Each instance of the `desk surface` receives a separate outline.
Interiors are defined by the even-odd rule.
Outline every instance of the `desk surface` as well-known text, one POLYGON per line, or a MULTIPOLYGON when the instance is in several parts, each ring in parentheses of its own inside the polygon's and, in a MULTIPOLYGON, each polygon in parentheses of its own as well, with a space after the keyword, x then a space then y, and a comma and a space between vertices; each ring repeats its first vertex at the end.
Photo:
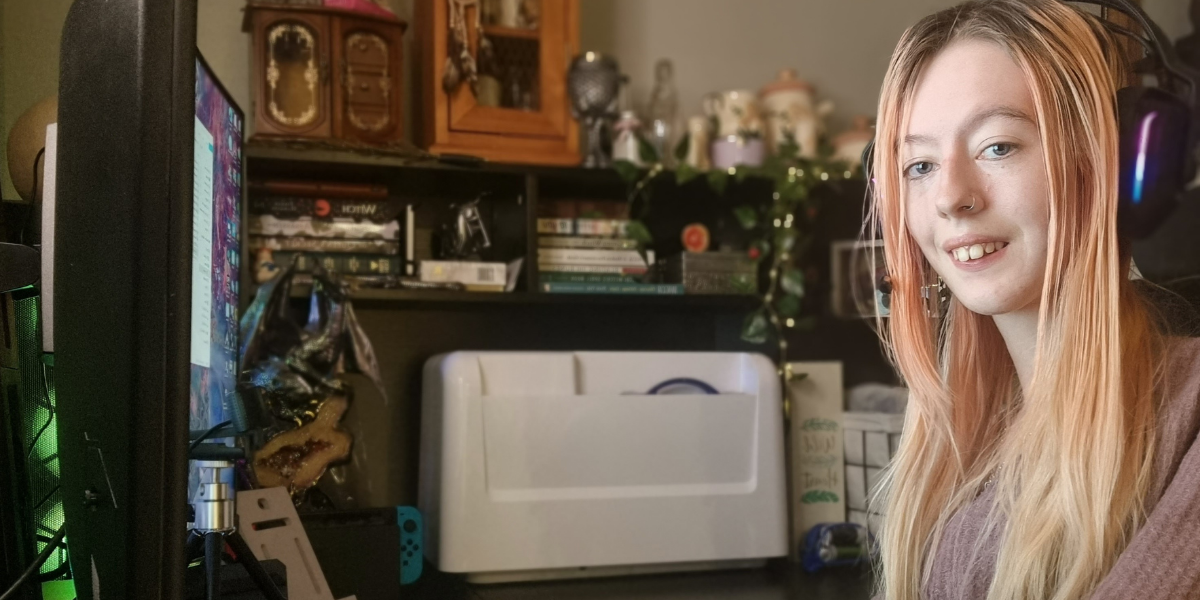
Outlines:
POLYGON ((864 600, 870 598, 872 579, 868 569, 845 568, 810 574, 796 565, 782 563, 762 569, 605 578, 513 584, 469 585, 456 576, 441 573, 427 566, 426 574, 403 595, 408 600, 558 600, 566 598, 577 600, 864 600))

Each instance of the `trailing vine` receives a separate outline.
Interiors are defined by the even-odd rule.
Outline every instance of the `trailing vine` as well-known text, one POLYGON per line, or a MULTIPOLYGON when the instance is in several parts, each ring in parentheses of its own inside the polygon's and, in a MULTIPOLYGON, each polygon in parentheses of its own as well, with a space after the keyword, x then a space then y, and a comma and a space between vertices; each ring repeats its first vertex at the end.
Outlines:
POLYGON ((642 202, 638 217, 630 222, 629 233, 643 248, 653 241, 643 221, 648 211, 654 182, 670 178, 679 186, 701 177, 718 196, 724 196, 731 180, 739 182, 752 178, 767 180, 772 184, 770 201, 752 205, 729 206, 739 225, 752 236, 747 253, 760 264, 766 263, 766 283, 757 294, 762 303, 744 318, 741 334, 742 340, 763 345, 774 335, 778 346, 779 375, 786 381, 792 377, 787 370, 787 342, 784 333, 786 328, 811 329, 815 323, 815 315, 801 315, 806 285, 802 264, 811 245, 819 209, 819 199, 814 190, 856 176, 846 163, 830 158, 832 148, 824 145, 816 158, 800 157, 798 145, 789 140, 781 145, 778 153, 766 159, 762 166, 698 171, 683 162, 687 142, 685 138, 676 150, 679 166, 672 170, 665 167, 651 145, 642 142, 640 156, 647 169, 626 161, 617 161, 614 168, 630 186, 628 201, 632 204, 642 202))

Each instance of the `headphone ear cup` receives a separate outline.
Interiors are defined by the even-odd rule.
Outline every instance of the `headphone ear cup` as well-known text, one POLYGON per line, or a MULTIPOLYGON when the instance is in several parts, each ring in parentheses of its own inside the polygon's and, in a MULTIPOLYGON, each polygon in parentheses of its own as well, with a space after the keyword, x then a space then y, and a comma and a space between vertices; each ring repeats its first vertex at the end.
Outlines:
POLYGON ((1117 97, 1120 134, 1120 178, 1118 215, 1120 231, 1124 235, 1137 239, 1150 235, 1173 209, 1189 175, 1190 161, 1187 144, 1191 123, 1190 111, 1182 100, 1160 89, 1136 86, 1118 90, 1117 97))

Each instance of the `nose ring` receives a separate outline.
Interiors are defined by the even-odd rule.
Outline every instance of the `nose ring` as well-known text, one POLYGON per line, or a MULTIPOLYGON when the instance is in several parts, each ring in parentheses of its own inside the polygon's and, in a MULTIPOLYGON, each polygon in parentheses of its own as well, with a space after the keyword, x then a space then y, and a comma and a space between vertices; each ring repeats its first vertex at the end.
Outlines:
POLYGON ((962 207, 967 211, 971 211, 975 208, 976 200, 976 199, 973 195, 971 205, 967 207, 962 207))

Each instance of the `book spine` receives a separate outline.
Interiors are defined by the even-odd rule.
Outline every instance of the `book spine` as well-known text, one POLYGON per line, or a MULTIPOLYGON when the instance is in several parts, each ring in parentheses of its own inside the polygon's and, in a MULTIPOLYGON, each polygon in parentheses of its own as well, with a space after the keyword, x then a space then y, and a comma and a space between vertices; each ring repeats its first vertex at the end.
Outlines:
POLYGON ((309 217, 321 219, 352 219, 356 221, 367 220, 377 223, 383 223, 397 219, 403 207, 396 201, 388 200, 356 198, 332 199, 296 196, 266 195, 257 195, 250 198, 249 209, 252 214, 272 215, 276 217, 290 219, 309 217))
POLYGON ((551 293, 609 294, 644 295, 680 295, 684 293, 683 285, 677 284, 607 283, 589 283, 551 282, 542 284, 544 292, 551 293))
POLYGON ((563 235, 570 235, 574 233, 573 219, 551 218, 539 218, 537 221, 537 232, 540 234, 563 235))
POLYGON ((538 253, 539 262, 570 264, 580 264, 646 266, 646 262, 638 252, 634 250, 577 249, 567 248, 539 248, 538 253))
POLYGON ((249 243, 252 251, 258 249, 263 248, 275 251, 295 251, 398 255, 401 247, 398 241, 380 240, 358 240, 323 238, 272 236, 251 236, 249 243))
POLYGON ((250 181, 250 191, 281 195, 288 195, 347 198, 368 198, 383 199, 387 197, 387 186, 381 185, 324 182, 277 180, 250 181))
POLYGON ((627 235, 628 220, 620 219, 593 219, 582 218, 576 219, 575 226, 575 233, 582 236, 616 236, 618 237, 627 235))
POLYGON ((281 251, 273 253, 273 259, 277 265, 282 266, 289 264, 295 258, 298 272, 310 272, 314 270, 316 265, 320 264, 326 271, 345 274, 399 274, 401 265, 399 257, 389 256, 347 254, 327 254, 321 253, 313 254, 281 251))
POLYGON ((539 262, 538 268, 541 272, 564 273, 588 273, 611 274, 634 275, 643 275, 649 270, 645 267, 623 266, 581 265, 544 262, 539 262))
POLYGON ((247 221, 248 230, 251 235, 286 236, 302 236, 320 238, 347 239, 374 239, 399 240, 399 222, 393 221, 388 223, 356 222, 350 219, 318 220, 311 217, 302 217, 292 220, 277 218, 271 215, 250 215, 247 221))
POLYGON ((544 236, 539 238, 539 246, 545 248, 564 248, 626 250, 639 248, 637 241, 629 239, 613 238, 553 236, 544 236))
POLYGON ((546 272, 539 275, 539 280, 543 283, 602 283, 606 284, 611 283, 641 283, 636 276, 616 274, 588 273, 566 273, 546 272))
POLYGON ((493 263, 454 261, 421 261, 419 267, 420 281, 435 283, 456 282, 468 285, 499 285, 503 286, 506 282, 506 265, 502 263, 493 263))

